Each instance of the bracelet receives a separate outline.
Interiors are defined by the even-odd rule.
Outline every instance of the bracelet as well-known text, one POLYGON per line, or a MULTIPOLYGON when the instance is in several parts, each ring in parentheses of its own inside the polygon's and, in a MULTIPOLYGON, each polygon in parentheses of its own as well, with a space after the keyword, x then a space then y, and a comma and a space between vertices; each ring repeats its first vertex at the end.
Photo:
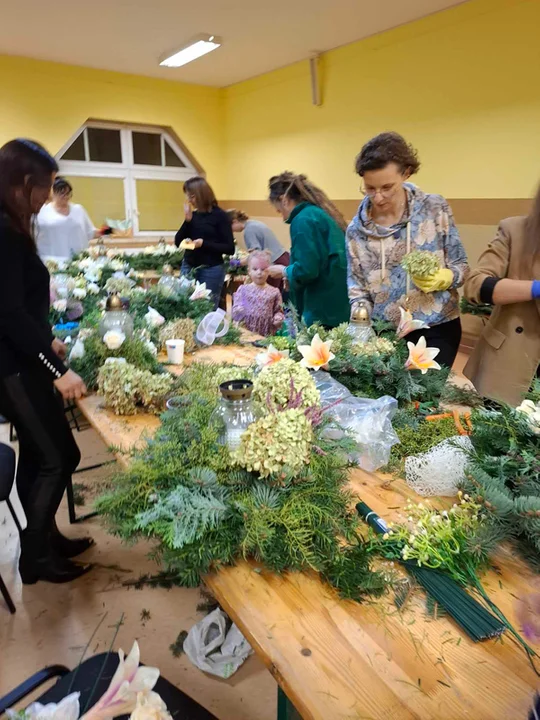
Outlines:
POLYGON ((534 280, 532 284, 532 299, 540 299, 540 280, 534 280))

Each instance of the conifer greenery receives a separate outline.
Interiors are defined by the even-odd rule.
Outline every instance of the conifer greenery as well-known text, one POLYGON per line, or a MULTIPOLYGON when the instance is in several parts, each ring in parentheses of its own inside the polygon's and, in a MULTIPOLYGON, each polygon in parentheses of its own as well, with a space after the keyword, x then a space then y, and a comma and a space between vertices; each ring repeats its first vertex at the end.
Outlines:
MULTIPOLYGON (((540 437, 534 433, 524 414, 506 406, 502 406, 496 411, 479 410, 473 413, 472 419, 474 431, 471 437, 474 449, 464 488, 467 492, 483 505, 492 522, 500 525, 506 536, 516 542, 525 556, 540 567, 540 437)), ((535 387, 529 395, 530 399, 537 401, 540 395, 540 381, 536 381, 535 387)))
POLYGON ((161 427, 145 448, 134 453, 128 470, 113 479, 110 491, 98 501, 98 507, 112 531, 128 541, 144 536, 155 539, 168 581, 194 587, 205 573, 241 558, 252 558, 272 571, 279 572, 311 569, 320 572, 344 597, 360 600, 367 594, 378 595, 384 590, 384 577, 371 569, 366 545, 358 538, 359 521, 346 486, 349 464, 347 457, 350 439, 331 440, 322 436, 323 424, 313 428, 313 446, 309 463, 294 472, 285 470, 264 478, 235 464, 228 450, 217 442, 218 432, 211 424, 211 416, 218 400, 217 384, 227 372, 236 378, 241 370, 196 363, 182 376, 180 391, 184 401, 177 410, 163 414, 161 427))

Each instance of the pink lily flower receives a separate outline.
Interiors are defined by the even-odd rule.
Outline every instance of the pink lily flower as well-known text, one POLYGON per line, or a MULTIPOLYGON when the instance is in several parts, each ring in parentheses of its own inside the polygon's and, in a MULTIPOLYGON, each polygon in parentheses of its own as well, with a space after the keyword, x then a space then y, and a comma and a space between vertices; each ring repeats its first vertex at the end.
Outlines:
POLYGON ((289 350, 279 350, 275 348, 273 344, 270 344, 266 351, 258 354, 255 359, 258 366, 262 368, 267 366, 272 365, 281 360, 289 357, 289 350))

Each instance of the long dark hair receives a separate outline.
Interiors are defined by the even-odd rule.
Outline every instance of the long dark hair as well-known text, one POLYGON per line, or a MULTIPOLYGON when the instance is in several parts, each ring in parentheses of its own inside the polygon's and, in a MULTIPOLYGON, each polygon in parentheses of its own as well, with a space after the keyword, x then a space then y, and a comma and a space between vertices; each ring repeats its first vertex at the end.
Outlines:
POLYGON ((218 203, 213 190, 204 177, 196 176, 187 180, 184 184, 183 188, 185 193, 194 195, 196 208, 199 212, 208 213, 212 211, 213 207, 217 207, 218 203))
POLYGON ((303 202, 308 202, 318 206, 333 218, 340 228, 345 231, 348 225, 344 217, 323 191, 315 185, 309 181, 305 175, 299 175, 286 171, 269 179, 269 201, 276 204, 282 197, 287 197, 294 202, 298 203, 303 202))
POLYGON ((537 258, 540 253, 540 187, 539 187, 530 212, 526 220, 525 227, 525 237, 524 250, 521 262, 521 272, 527 279, 532 278, 532 271, 537 258))
POLYGON ((25 139, 18 139, 7 142, 0 150, 0 214, 6 215, 12 226, 18 231, 24 235, 35 245, 33 236, 32 221, 33 212, 31 202, 32 191, 37 187, 45 188, 51 185, 51 175, 59 170, 55 159, 39 143, 25 139), (22 189, 22 194, 16 191, 22 189))

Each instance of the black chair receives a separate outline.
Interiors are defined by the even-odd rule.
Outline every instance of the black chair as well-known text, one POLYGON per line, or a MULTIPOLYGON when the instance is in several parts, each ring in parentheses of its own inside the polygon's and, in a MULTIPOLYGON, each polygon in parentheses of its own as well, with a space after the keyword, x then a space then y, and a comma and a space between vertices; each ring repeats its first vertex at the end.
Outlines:
MULTIPOLYGON (((10 499, 10 495, 15 477, 16 459, 15 451, 8 445, 0 443, 0 502, 6 502, 11 515, 19 533, 22 529, 10 499)), ((0 591, 12 615, 16 612, 16 608, 4 582, 0 574, 0 591)))
MULTIPOLYGON (((17 704, 45 683, 55 677, 59 678, 56 684, 35 700, 41 703, 58 702, 72 692, 79 691, 81 714, 93 706, 105 692, 113 676, 118 664, 118 657, 116 653, 103 653, 90 658, 82 663, 74 670, 70 672, 65 666, 57 665, 45 668, 28 679, 0 700, 0 716, 7 709, 17 704)), ((180 720, 218 720, 215 716, 197 703, 186 694, 164 678, 160 677, 154 689, 161 696, 173 718, 180 720)))

